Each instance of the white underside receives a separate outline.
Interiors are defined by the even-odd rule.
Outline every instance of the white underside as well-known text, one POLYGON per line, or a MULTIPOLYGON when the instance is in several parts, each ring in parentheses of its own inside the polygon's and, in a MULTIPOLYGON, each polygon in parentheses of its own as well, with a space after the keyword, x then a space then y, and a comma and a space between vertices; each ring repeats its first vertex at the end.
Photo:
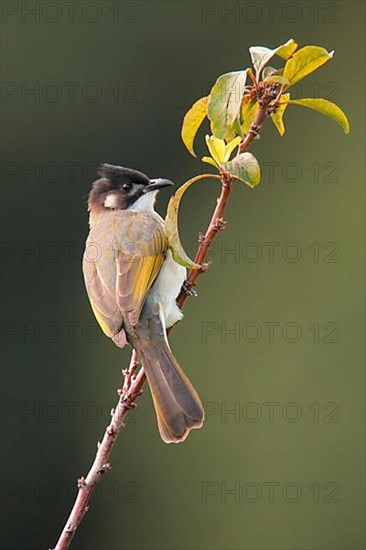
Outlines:
POLYGON ((176 303, 176 299, 181 289, 183 283, 186 277, 186 268, 175 262, 172 257, 171 251, 167 250, 166 258, 159 273, 157 278, 147 296, 147 303, 153 305, 158 303, 159 305, 162 320, 166 329, 182 319, 183 315, 176 303))

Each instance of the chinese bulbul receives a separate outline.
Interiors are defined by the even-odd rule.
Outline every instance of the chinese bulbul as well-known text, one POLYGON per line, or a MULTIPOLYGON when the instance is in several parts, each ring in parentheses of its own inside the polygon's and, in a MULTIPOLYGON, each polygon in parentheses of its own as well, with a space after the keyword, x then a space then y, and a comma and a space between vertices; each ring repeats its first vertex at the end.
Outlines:
POLYGON ((122 348, 127 342, 134 348, 147 376, 154 404, 161 438, 167 443, 184 441, 191 429, 202 427, 204 416, 204 411, 199 397, 171 351, 167 338, 167 329, 182 318, 182 313, 175 302, 186 276, 186 269, 174 261, 169 247, 163 220, 154 209, 157 192, 162 188, 172 185, 171 181, 164 179, 151 179, 139 171, 123 167, 103 164, 99 173, 101 178, 94 182, 88 201, 90 230, 83 259, 83 269, 86 288, 94 314, 105 334, 122 348))

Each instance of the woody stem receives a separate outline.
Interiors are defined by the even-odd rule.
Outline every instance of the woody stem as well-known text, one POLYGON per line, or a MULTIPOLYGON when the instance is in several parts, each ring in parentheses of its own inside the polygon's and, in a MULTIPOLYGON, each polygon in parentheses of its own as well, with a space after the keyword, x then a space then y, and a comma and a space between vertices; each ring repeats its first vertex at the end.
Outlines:
MULTIPOLYGON (((97 452, 91 467, 86 477, 79 478, 77 483, 78 493, 74 504, 56 545, 53 550, 67 550, 85 514, 88 510, 90 499, 95 488, 101 477, 110 470, 110 456, 119 432, 124 428, 124 421, 130 410, 136 407, 136 400, 141 395, 146 376, 142 367, 136 375, 138 367, 137 353, 133 350, 128 370, 123 371, 124 381, 122 389, 118 390, 119 398, 116 406, 111 412, 111 420, 105 431, 102 441, 98 445, 97 452)), ((208 264, 204 263, 210 247, 218 232, 225 228, 225 223, 223 218, 225 209, 233 188, 232 180, 228 178, 226 173, 221 173, 221 192, 211 219, 205 234, 199 238, 199 244, 195 258, 195 263, 200 264, 201 269, 193 269, 189 271, 186 282, 177 299, 177 304, 182 308, 187 298, 200 276, 207 270, 208 264)), ((259 107, 249 131, 239 146, 238 154, 247 151, 252 142, 258 134, 268 115, 267 109, 269 102, 264 101, 259 107)))

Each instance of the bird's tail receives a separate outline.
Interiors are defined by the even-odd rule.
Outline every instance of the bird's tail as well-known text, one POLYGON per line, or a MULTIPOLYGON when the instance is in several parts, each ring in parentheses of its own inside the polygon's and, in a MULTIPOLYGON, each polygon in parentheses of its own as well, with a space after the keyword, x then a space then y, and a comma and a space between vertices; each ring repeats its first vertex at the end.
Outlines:
POLYGON ((165 443, 177 443, 185 440, 191 429, 201 428, 204 420, 204 410, 199 397, 188 378, 180 367, 171 350, 167 341, 165 330, 157 313, 141 319, 137 328, 137 339, 133 344, 137 352, 140 361, 146 373, 152 395, 157 418, 160 435, 165 443))

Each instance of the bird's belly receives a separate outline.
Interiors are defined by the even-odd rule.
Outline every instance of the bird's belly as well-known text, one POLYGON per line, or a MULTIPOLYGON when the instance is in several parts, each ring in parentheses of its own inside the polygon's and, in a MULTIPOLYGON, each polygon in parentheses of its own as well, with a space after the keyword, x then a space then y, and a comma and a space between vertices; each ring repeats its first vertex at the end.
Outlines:
POLYGON ((174 261, 170 250, 168 250, 166 257, 157 278, 148 294, 146 302, 146 306, 159 304, 159 308, 164 320, 165 327, 168 328, 181 319, 183 315, 176 303, 176 299, 181 289, 183 283, 186 277, 186 268, 174 261))

